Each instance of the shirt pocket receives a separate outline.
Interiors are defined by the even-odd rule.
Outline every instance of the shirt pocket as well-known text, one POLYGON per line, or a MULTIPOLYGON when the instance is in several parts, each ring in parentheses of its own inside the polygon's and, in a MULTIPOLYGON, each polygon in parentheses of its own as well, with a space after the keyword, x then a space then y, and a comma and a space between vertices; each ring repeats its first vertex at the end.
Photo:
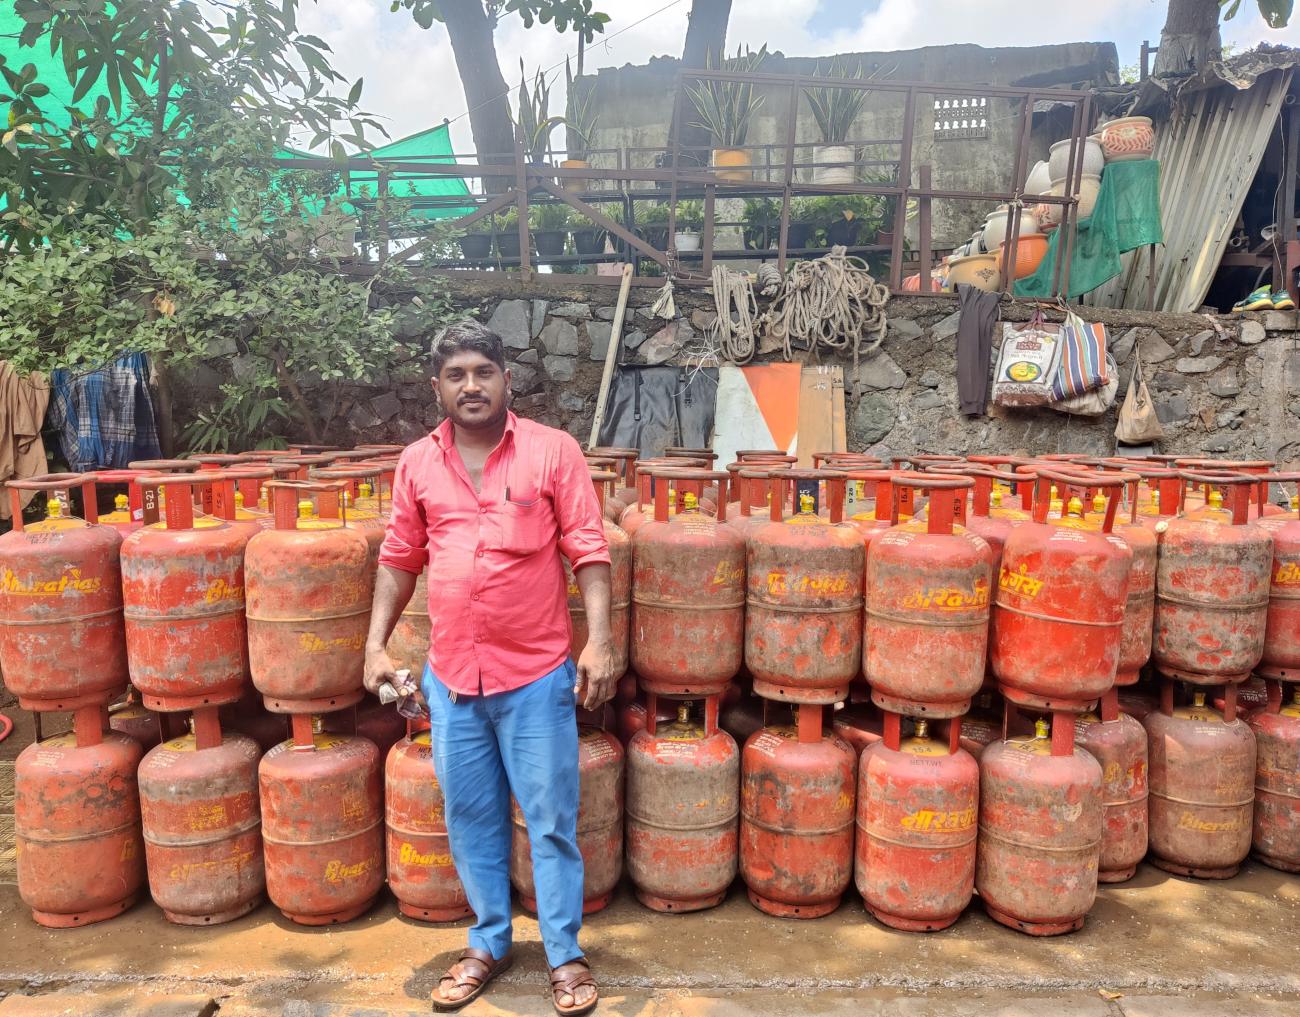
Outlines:
POLYGON ((505 500, 500 508, 499 517, 502 534, 501 548, 506 553, 517 556, 533 555, 555 541, 557 528, 552 506, 548 499, 536 497, 529 501, 505 500))

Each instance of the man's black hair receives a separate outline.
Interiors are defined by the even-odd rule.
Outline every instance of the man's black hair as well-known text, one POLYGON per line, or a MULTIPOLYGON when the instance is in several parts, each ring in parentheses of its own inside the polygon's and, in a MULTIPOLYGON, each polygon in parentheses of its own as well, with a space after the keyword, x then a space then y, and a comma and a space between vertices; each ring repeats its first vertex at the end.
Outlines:
POLYGON ((460 352, 477 352, 493 362, 504 372, 506 367, 502 337, 481 323, 471 320, 466 320, 447 325, 435 339, 432 346, 432 366, 434 377, 438 377, 448 359, 460 352))

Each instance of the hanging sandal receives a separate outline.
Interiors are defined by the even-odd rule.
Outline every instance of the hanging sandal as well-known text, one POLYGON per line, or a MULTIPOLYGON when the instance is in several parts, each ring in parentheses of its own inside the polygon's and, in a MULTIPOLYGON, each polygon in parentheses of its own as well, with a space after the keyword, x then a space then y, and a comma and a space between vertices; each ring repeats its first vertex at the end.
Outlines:
POLYGON ((509 953, 499 960, 494 959, 489 952, 470 947, 464 950, 456 963, 451 966, 430 994, 434 1011, 446 1013, 460 1010, 481 995, 495 978, 510 968, 513 962, 513 955, 509 953), (442 989, 467 987, 471 990, 461 998, 453 999, 442 996, 442 989))
POLYGON ((1268 286, 1261 286, 1233 305, 1233 313, 1240 313, 1265 309, 1273 309, 1274 305, 1268 286))
POLYGON ((576 990, 588 985, 594 990, 598 989, 586 958, 578 958, 550 970, 551 989, 553 1006, 559 1017, 581 1017, 594 1011, 599 1002, 598 990, 589 1002, 579 1005, 575 1003, 565 1006, 559 999, 561 994, 565 994, 572 1000, 576 1000, 576 990))
POLYGON ((1285 310, 1294 309, 1296 305, 1286 290, 1281 290, 1271 294, 1272 307, 1276 310, 1285 310))

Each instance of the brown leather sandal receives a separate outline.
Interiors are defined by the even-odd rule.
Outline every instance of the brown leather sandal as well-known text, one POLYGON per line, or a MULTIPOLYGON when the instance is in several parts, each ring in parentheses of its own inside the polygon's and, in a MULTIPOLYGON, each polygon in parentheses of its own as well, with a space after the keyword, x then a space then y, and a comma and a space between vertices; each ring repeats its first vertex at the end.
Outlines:
POLYGON ((513 962, 513 954, 508 954, 497 961, 486 951, 470 947, 465 949, 456 963, 451 966, 431 993, 432 1004, 435 1011, 446 1013, 462 1009, 481 995, 494 978, 508 970, 513 962), (444 988, 454 988, 468 987, 472 990, 459 999, 451 999, 442 995, 444 988))
POLYGON ((550 977, 553 1007, 560 1017, 581 1017, 592 1012, 599 1003, 599 995, 595 979, 585 958, 578 958, 550 970, 550 977), (597 992, 588 1003, 567 1005, 562 1004, 558 998, 560 993, 564 993, 576 1001, 575 991, 582 986, 589 986, 597 992), (578 968, 562 974, 567 969, 578 968))

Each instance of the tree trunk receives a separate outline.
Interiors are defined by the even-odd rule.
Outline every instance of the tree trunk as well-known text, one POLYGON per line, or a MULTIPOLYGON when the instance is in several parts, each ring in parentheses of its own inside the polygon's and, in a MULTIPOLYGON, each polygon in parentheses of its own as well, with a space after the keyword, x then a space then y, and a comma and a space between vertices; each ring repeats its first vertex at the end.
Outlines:
MULTIPOLYGON (((689 17, 681 64, 682 68, 718 68, 725 49, 726 35, 732 0, 693 0, 689 17)), ((695 109, 688 96, 682 95, 682 120, 679 137, 681 147, 680 164, 702 166, 708 163, 708 151, 713 139, 708 130, 690 125, 695 118, 695 109)), ((678 125, 674 119, 669 136, 669 144, 678 125)))
POLYGON ((1212 62, 1222 58, 1222 45, 1219 30, 1219 18, 1220 8, 1218 0, 1169 0, 1168 12, 1153 70, 1153 75, 1174 77, 1191 75, 1207 67, 1212 62))
MULTIPOLYGON (((486 14, 482 0, 445 0, 440 5, 465 95, 473 140, 482 162, 513 165, 514 133, 509 110, 509 90, 501 72, 496 54, 492 23, 486 14)), ((508 178, 495 178, 487 184, 490 190, 501 191, 513 183, 513 175, 508 178)))

